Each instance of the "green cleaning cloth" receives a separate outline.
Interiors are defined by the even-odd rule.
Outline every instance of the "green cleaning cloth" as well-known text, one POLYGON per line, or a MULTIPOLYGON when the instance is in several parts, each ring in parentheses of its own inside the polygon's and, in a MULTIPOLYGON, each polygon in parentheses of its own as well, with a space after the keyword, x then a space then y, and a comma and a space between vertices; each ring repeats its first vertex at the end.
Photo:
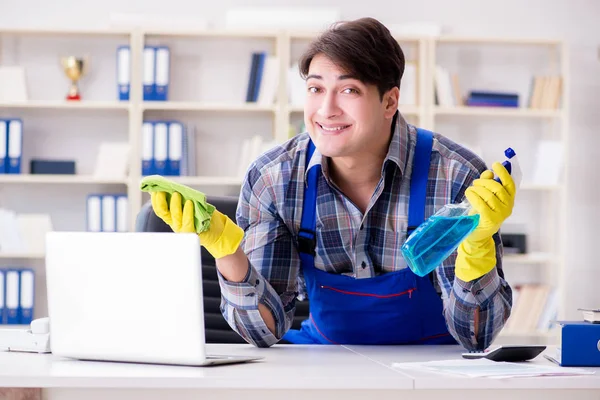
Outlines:
POLYGON ((207 202, 205 194, 196 190, 168 179, 159 175, 151 175, 142 178, 140 186, 141 190, 145 192, 156 192, 163 191, 167 193, 167 203, 170 204, 171 194, 178 191, 181 195, 183 200, 182 208, 187 200, 192 200, 194 207, 194 216, 196 233, 200 233, 206 231, 209 227, 211 218, 215 207, 207 202))

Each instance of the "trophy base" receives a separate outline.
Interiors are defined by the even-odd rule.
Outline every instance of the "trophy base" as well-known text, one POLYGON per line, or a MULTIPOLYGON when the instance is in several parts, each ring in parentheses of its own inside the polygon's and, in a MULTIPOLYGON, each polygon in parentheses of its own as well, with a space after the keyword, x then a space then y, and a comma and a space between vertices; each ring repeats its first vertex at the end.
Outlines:
POLYGON ((74 94, 76 95, 67 95, 66 100, 69 101, 80 101, 81 99, 80 95, 78 94, 74 94))

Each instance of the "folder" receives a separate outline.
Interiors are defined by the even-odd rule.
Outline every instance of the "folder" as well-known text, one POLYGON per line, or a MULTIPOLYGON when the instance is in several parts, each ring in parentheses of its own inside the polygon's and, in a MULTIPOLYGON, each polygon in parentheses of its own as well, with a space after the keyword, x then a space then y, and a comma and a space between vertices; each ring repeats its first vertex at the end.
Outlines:
POLYGON ((33 319, 34 306, 35 280, 34 270, 30 269, 22 269, 20 272, 20 302, 19 307, 20 311, 19 320, 19 324, 29 325, 33 319))
POLYGON ((180 171, 181 176, 196 176, 196 148, 195 131, 193 126, 186 128, 183 134, 182 147, 183 151, 181 164, 180 171))
POLYGON ((155 81, 155 48, 150 46, 144 46, 143 57, 143 101, 151 101, 155 99, 156 82, 155 81))
POLYGON ((21 174, 22 143, 22 121, 19 119, 10 119, 8 125, 8 165, 7 172, 10 174, 21 174))
POLYGON ((5 292, 6 298, 5 306, 6 312, 6 324, 19 324, 19 286, 20 274, 18 270, 12 269, 5 270, 6 288, 5 292))
POLYGON ((251 64, 250 68, 247 88, 246 97, 246 102, 253 102, 254 100, 253 98, 255 90, 255 85, 257 68, 260 56, 259 53, 252 53, 251 60, 251 64))
POLYGON ((116 232, 116 216, 117 218, 116 209, 116 197, 113 195, 103 195, 101 199, 102 204, 101 219, 102 222, 101 229, 102 232, 116 232))
POLYGON ((122 194, 116 196, 116 213, 117 211, 116 224, 117 232, 128 232, 128 199, 126 195, 122 194))
POLYGON ((117 80, 119 99, 121 101, 129 101, 130 91, 131 67, 131 63, 130 50, 129 46, 120 46, 117 50, 117 80))
POLYGON ((168 97, 168 92, 170 73, 170 51, 168 47, 163 46, 155 47, 155 59, 156 63, 155 70, 155 93, 154 100, 159 101, 167 101, 168 97))
POLYGON ((176 176, 181 176, 181 170, 183 151, 183 127, 181 123, 177 122, 169 122, 168 141, 168 148, 167 175, 176 176))
POLYGON ((142 126, 142 148, 141 152, 142 160, 142 175, 146 176, 154 174, 154 160, 153 156, 154 150, 154 131, 154 126, 152 122, 144 122, 142 126))
POLYGON ((8 165, 7 166, 8 158, 8 121, 4 120, 0 120, 0 174, 3 174, 7 173, 8 165))
POLYGON ((558 325, 560 341, 555 354, 546 355, 546 358, 562 366, 576 367, 600 367, 600 324, 597 324, 585 321, 557 321, 558 325))
POLYGON ((5 324, 6 322, 5 307, 5 273, 4 269, 0 269, 0 324, 5 324))
POLYGON ((101 196, 96 194, 92 194, 87 197, 86 214, 86 225, 87 231, 94 232, 102 232, 102 215, 101 196))
POLYGON ((154 163, 154 174, 162 175, 166 175, 167 171, 168 143, 168 128, 166 122, 155 122, 154 125, 154 151, 153 155, 154 163))
POLYGON ((253 89, 252 101, 256 103, 259 97, 261 83, 263 78, 263 74, 265 63, 267 56, 266 52, 259 52, 258 55, 256 73, 253 89))

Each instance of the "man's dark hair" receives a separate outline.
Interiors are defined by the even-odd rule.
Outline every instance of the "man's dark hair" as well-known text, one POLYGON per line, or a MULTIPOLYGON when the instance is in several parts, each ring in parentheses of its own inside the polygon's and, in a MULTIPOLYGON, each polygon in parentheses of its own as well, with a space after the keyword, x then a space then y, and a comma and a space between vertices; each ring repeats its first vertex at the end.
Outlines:
POLYGON ((375 19, 367 17, 355 20, 338 22, 312 42, 299 61, 299 69, 302 77, 306 79, 312 59, 319 54, 324 55, 348 74, 365 83, 376 85, 382 99, 384 93, 395 86, 400 88, 400 82, 405 66, 405 58, 401 47, 391 34, 387 27, 375 19))

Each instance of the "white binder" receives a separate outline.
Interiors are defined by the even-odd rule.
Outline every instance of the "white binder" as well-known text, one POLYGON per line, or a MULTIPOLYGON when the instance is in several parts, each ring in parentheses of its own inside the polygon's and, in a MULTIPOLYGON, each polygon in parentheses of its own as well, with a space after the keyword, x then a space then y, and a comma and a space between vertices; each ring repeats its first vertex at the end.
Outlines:
POLYGON ((101 198, 99 195, 89 195, 87 199, 87 231, 94 232, 102 232, 102 227, 101 214, 102 216, 101 198))
POLYGON ((8 158, 7 160, 8 142, 8 128, 6 120, 0 120, 0 174, 4 174, 8 172, 7 169, 7 164, 8 158))
POLYGON ((10 174, 21 174, 22 143, 22 121, 18 119, 11 119, 8 125, 8 159, 7 172, 10 174))
POLYGON ((168 91, 170 71, 170 52, 169 48, 162 46, 156 48, 156 69, 155 74, 156 78, 155 83, 155 96, 154 100, 161 101, 167 101, 168 97, 168 91))
POLYGON ((167 175, 177 176, 181 176, 181 169, 183 150, 183 127, 181 123, 177 122, 172 122, 169 124, 168 145, 168 160, 167 175))
POLYGON ((124 101, 128 101, 130 94, 131 63, 130 56, 130 50, 129 46, 122 46, 118 48, 117 55, 117 81, 119 97, 119 100, 124 101))
POLYGON ((154 174, 154 163, 153 156, 154 148, 153 131, 154 127, 152 122, 144 122, 142 126, 142 147, 141 151, 142 163, 142 176, 150 175, 154 174))
POLYGON ((150 101, 155 99, 155 89, 156 85, 155 78, 155 47, 145 46, 143 53, 143 101, 150 101))
POLYGON ((117 232, 128 232, 128 199, 126 195, 118 195, 116 200, 117 204, 116 203, 117 217, 117 232))
POLYGON ((167 174, 168 141, 168 132, 167 123, 163 122, 156 122, 154 125, 154 164, 155 162, 154 174, 163 175, 167 174))
POLYGON ((33 319, 34 305, 34 294, 35 292, 34 287, 35 277, 32 269, 24 269, 20 271, 20 307, 19 324, 25 324, 27 325, 31 323, 33 319))
POLYGON ((0 269, 0 324, 4 324, 6 323, 5 318, 6 320, 5 309, 5 271, 2 269, 0 269))
POLYGON ((6 321, 7 324, 18 324, 19 322, 19 271, 10 269, 11 270, 6 270, 5 276, 6 282, 6 299, 5 303, 6 315, 7 316, 6 321))
POLYGON ((111 195, 102 195, 102 232, 116 232, 116 201, 115 196, 111 195))

